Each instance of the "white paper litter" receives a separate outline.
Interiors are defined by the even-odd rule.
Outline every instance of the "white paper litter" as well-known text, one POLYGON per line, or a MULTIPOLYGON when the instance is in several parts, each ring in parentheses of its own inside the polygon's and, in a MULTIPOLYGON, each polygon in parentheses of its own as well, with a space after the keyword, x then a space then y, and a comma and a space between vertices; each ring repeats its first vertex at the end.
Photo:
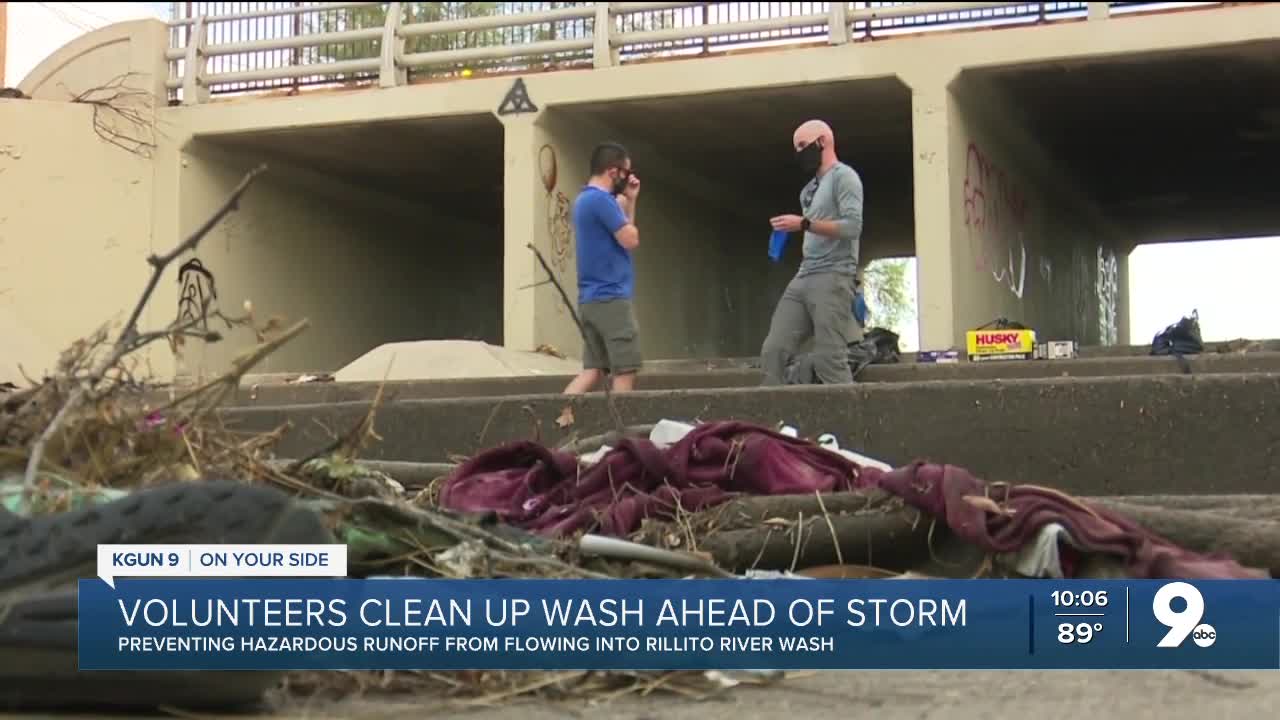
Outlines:
POLYGON ((797 575, 787 571, 747 569, 741 577, 747 579, 775 580, 779 579, 810 580, 815 579, 810 577, 801 575, 797 575))
POLYGON ((825 433, 817 438, 818 444, 824 448, 836 452, 863 467, 872 467, 887 472, 892 471, 892 467, 886 463, 860 454, 850 450, 841 449, 837 439, 832 433, 825 433))
POLYGON ((1002 555, 1001 561, 1011 561, 1015 571, 1026 577, 1064 579, 1059 542, 1065 542, 1074 547, 1079 547, 1064 526, 1058 523, 1048 523, 1040 529, 1031 542, 1026 544, 1015 553, 1002 555))
POLYGON ((661 448, 674 444, 683 438, 694 429, 694 425, 672 420, 664 419, 656 423, 650 434, 650 441, 661 448))

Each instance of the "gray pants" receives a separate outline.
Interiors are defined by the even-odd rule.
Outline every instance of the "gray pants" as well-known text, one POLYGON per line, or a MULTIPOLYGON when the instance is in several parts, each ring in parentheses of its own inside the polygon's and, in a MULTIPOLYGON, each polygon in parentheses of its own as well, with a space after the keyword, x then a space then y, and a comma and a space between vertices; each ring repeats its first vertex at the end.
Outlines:
POLYGON ((585 335, 583 359, 584 369, 596 369, 615 374, 639 371, 643 363, 638 326, 631 300, 626 299, 613 299, 605 301, 581 303, 579 313, 585 335))
POLYGON ((763 345, 761 360, 765 376, 763 385, 783 385, 785 367, 805 339, 812 337, 814 341, 813 354, 814 370, 823 384, 847 384, 853 381, 848 356, 848 343, 858 339, 857 323, 853 315, 854 281, 852 275, 830 272, 821 272, 792 279, 786 288, 773 314, 768 335, 763 345))

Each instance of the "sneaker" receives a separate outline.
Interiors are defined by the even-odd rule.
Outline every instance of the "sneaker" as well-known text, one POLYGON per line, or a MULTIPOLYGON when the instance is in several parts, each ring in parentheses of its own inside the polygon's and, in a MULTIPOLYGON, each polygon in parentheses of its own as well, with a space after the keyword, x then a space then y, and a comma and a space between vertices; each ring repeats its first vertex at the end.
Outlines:
POLYGON ((217 672, 77 671, 77 580, 95 577, 98 544, 208 544, 239 543, 319 544, 335 542, 320 516, 274 488, 227 481, 177 483, 140 490, 117 500, 56 515, 26 519, 0 508, 0 711, 31 708, 76 707, 157 709, 164 706, 198 709, 225 709, 261 703, 266 692, 281 682, 284 672, 236 671, 217 672))

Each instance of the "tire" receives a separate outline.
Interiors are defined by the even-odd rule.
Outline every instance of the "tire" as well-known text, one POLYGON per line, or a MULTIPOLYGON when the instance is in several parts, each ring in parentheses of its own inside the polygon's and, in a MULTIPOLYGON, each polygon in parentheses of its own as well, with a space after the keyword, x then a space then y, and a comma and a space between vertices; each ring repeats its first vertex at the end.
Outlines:
POLYGON ((25 519, 0 510, 0 709, 71 707, 152 708, 168 706, 198 709, 229 708, 260 702, 265 692, 279 683, 282 672, 137 672, 77 671, 77 580, 95 577, 98 544, 252 544, 257 543, 314 544, 334 542, 321 517, 274 488, 223 481, 172 484, 141 490, 119 500, 58 515, 25 519))

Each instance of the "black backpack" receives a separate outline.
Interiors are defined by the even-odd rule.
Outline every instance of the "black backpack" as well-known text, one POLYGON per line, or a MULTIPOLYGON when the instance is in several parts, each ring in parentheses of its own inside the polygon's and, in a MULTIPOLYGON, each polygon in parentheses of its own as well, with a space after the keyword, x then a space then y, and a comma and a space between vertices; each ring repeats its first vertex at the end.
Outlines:
POLYGON ((1150 356, 1175 356, 1184 373, 1191 374, 1191 368, 1184 356, 1201 354, 1204 349, 1197 311, 1193 310, 1191 317, 1184 317, 1155 336, 1151 345, 1150 356))
POLYGON ((899 335, 887 329, 875 327, 868 330, 864 336, 864 341, 869 341, 874 345, 876 352, 871 364, 891 364, 900 362, 899 335))

